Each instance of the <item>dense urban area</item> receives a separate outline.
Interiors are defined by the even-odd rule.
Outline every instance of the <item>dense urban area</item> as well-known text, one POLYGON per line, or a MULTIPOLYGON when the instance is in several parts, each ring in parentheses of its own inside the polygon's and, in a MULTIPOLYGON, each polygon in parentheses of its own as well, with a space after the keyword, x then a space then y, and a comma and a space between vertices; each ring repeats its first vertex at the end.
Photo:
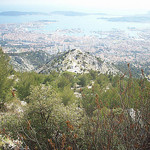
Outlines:
MULTIPOLYGON (((4 52, 8 53, 9 52, 20 52, 35 51, 41 50, 49 52, 51 54, 56 53, 67 50, 74 49, 81 49, 84 51, 88 51, 94 53, 99 56, 103 57, 113 62, 118 61, 122 61, 133 62, 138 61, 142 63, 149 62, 150 51, 150 47, 149 36, 150 30, 142 30, 135 32, 135 36, 131 36, 123 31, 117 30, 109 31, 105 31, 93 32, 96 34, 90 35, 79 36, 75 33, 83 32, 79 29, 74 29, 58 30, 52 33, 41 33, 35 29, 43 26, 49 23, 47 22, 33 22, 35 23, 13 24, 0 24, 0 39, 4 52), (67 33, 74 33, 78 36, 72 36, 67 33)), ((137 30, 135 29, 129 29, 132 30, 137 30)))
POLYGON ((106 61, 114 63, 122 62, 131 63, 134 67, 141 68, 145 68, 149 69, 150 59, 150 40, 149 42, 150 29, 143 29, 130 28, 128 29, 129 33, 122 30, 113 29, 112 31, 95 31, 91 32, 91 35, 83 35, 81 29, 69 29, 59 30, 59 29, 55 31, 50 33, 45 31, 41 32, 39 29, 51 23, 55 23, 55 20, 50 21, 46 20, 39 20, 41 21, 17 24, 0 24, 0 43, 5 53, 16 53, 42 50, 51 54, 57 54, 57 53, 73 49, 81 49, 82 51, 86 51, 92 53, 97 56, 106 61))

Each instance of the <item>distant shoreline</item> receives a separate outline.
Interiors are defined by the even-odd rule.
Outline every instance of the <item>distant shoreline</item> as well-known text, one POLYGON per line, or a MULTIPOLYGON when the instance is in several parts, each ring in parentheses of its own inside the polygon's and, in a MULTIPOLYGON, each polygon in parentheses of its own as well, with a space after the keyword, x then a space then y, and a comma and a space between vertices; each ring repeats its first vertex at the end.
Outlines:
POLYGON ((148 12, 147 14, 141 15, 127 16, 120 17, 106 18, 99 18, 97 19, 102 19, 112 22, 129 22, 144 23, 150 23, 150 13, 148 12))
POLYGON ((0 16, 17 16, 32 15, 57 15, 72 16, 80 16, 95 15, 107 15, 104 13, 86 13, 82 12, 68 11, 54 11, 49 13, 37 12, 28 12, 14 11, 2 11, 4 12, 0 12, 0 16))

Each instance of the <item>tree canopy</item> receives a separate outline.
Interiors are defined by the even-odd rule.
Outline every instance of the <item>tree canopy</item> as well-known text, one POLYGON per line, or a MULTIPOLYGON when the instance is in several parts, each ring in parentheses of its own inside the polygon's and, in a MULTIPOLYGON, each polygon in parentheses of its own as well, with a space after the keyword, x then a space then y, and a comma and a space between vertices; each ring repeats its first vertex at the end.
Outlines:
POLYGON ((10 65, 9 64, 9 58, 2 50, 2 48, 0 48, 0 102, 3 103, 6 99, 7 95, 10 91, 11 83, 11 79, 10 81, 8 77, 11 73, 12 69, 10 65))

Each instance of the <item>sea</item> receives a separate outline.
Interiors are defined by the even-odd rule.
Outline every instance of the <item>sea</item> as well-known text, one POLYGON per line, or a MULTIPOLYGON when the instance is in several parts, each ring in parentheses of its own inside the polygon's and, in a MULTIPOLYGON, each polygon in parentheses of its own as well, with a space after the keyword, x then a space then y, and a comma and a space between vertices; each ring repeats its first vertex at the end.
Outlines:
MULTIPOLYGON (((96 32, 101 32, 119 30, 124 31, 125 33, 130 35, 131 36, 136 36, 137 34, 137 30, 132 31, 129 29, 134 28, 139 30, 150 28, 150 23, 129 22, 111 22, 103 19, 99 19, 99 18, 108 17, 116 17, 121 16, 120 13, 113 14, 107 14, 107 10, 104 13, 106 13, 107 15, 96 15, 78 16, 74 16, 54 15, 34 15, 14 16, 0 16, 0 24, 25 23, 31 22, 35 22, 41 20, 56 20, 56 22, 51 23, 37 29, 34 29, 38 31, 38 32, 51 33, 52 33, 58 30, 68 30, 77 29, 82 31, 83 32, 67 33, 70 34, 74 34, 78 36, 87 35, 91 35, 96 32)), ((0 11, 4 11, 4 9, 0 9, 0 11)), ((104 12, 100 12, 101 13, 103 13, 104 12)))

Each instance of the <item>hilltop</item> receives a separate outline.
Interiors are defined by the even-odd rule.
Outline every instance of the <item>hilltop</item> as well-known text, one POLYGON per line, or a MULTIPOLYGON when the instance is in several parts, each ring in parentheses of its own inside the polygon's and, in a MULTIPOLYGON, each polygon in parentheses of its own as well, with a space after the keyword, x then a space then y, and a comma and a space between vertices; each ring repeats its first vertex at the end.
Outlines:
POLYGON ((90 71, 88 70, 93 70, 98 71, 101 73, 105 73, 110 72, 114 74, 118 73, 119 71, 112 65, 104 61, 103 61, 99 58, 92 55, 88 52, 81 52, 83 51, 76 49, 74 49, 69 51, 61 53, 57 55, 52 59, 36 71, 39 73, 48 73, 52 70, 61 71, 67 71, 77 73, 86 73, 90 71))
POLYGON ((81 52, 83 51, 77 49, 73 49, 66 52, 59 53, 55 55, 51 55, 45 52, 41 51, 34 52, 14 53, 8 53, 8 54, 10 57, 10 62, 15 70, 18 71, 24 72, 27 71, 35 71, 38 73, 42 73, 47 74, 54 70, 62 72, 65 71, 77 73, 88 73, 90 69, 91 70, 97 71, 104 74, 107 73, 117 74, 120 71, 117 69, 111 64, 102 60, 99 58, 95 56, 94 56, 88 52, 81 52))

